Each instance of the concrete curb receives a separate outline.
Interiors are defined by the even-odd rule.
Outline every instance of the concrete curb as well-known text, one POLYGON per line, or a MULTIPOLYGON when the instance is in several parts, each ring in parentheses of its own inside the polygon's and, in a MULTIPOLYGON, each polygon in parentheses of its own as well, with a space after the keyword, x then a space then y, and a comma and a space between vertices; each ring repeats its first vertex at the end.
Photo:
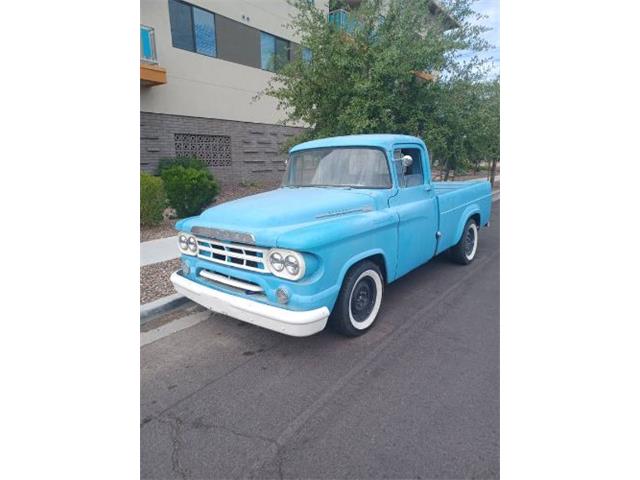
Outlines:
POLYGON ((140 323, 141 325, 145 323, 158 315, 166 313, 188 302, 188 298, 176 293, 142 305, 140 307, 140 323))

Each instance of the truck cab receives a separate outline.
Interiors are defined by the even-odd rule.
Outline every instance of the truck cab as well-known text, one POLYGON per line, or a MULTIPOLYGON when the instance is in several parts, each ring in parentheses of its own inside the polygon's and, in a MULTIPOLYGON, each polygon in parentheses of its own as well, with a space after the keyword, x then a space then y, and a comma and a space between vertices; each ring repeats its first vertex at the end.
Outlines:
POLYGON ((355 336, 365 333, 377 320, 385 286, 445 251, 456 263, 469 264, 477 254, 479 229, 489 224, 491 204, 491 189, 488 181, 450 182, 432 182, 428 150, 424 142, 415 136, 389 135, 359 135, 319 139, 297 145, 290 150, 282 186, 278 189, 212 207, 198 216, 185 219, 176 224, 183 267, 170 277, 177 291, 214 311, 289 335, 306 336, 323 330, 329 321, 344 335, 355 336))

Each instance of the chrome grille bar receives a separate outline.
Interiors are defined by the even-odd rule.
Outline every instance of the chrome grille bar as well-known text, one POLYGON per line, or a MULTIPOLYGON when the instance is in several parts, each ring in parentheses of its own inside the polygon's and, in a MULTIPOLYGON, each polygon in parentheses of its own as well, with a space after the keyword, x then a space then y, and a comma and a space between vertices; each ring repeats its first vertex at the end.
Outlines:
POLYGON ((205 260, 224 265, 262 273, 269 273, 266 264, 268 249, 236 243, 226 243, 206 238, 196 237, 198 248, 197 257, 205 260))
POLYGON ((260 286, 237 279, 230 278, 225 276, 214 273, 207 270, 201 270, 199 275, 205 278, 219 283, 246 291, 257 293, 263 293, 264 291, 260 286))

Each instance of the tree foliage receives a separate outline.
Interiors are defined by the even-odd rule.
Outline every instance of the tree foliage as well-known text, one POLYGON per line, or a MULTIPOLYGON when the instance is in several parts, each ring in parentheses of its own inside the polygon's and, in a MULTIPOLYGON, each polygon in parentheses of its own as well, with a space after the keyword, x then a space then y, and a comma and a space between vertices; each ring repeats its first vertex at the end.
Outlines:
POLYGON ((364 0, 359 8, 351 12, 348 33, 328 21, 324 13, 305 0, 295 0, 297 11, 289 26, 297 35, 303 47, 310 49, 313 58, 308 63, 300 56, 280 70, 263 93, 276 98, 286 115, 286 123, 304 123, 312 127, 294 141, 338 135, 365 133, 402 133, 424 138, 436 161, 451 168, 489 157, 498 150, 499 98, 499 81, 487 82, 483 80, 488 67, 478 54, 490 46, 480 35, 486 30, 474 22, 479 16, 471 9, 472 0, 451 0, 445 4, 445 10, 437 10, 431 0, 364 0), (430 72, 437 80, 426 81, 417 77, 415 72, 430 72), (451 18, 455 18, 458 26, 452 29, 451 18), (465 52, 462 61, 459 52, 465 52))

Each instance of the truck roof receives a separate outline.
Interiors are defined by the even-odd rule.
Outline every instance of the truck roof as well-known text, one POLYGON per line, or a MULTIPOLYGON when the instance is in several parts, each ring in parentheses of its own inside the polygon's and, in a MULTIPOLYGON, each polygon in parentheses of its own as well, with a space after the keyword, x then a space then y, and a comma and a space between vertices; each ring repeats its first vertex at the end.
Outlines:
POLYGON ((309 141, 296 145, 289 150, 290 153, 300 150, 319 148, 353 146, 380 147, 386 149, 390 149, 394 144, 403 143, 417 143, 424 146, 424 142, 420 138, 408 135, 392 134, 362 134, 360 135, 355 135, 331 137, 309 141))

